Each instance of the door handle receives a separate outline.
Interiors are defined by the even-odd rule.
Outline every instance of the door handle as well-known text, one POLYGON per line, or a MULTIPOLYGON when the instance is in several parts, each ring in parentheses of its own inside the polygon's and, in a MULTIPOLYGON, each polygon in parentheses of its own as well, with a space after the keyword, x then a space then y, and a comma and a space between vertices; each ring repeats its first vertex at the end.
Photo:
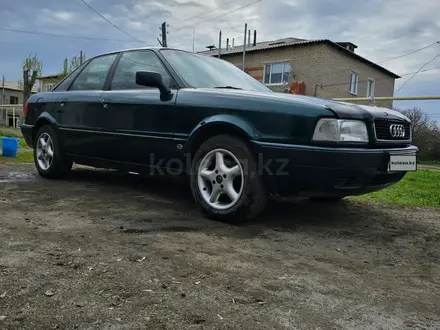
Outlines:
POLYGON ((101 101, 102 105, 104 108, 108 108, 110 104, 110 100, 102 99, 101 101))

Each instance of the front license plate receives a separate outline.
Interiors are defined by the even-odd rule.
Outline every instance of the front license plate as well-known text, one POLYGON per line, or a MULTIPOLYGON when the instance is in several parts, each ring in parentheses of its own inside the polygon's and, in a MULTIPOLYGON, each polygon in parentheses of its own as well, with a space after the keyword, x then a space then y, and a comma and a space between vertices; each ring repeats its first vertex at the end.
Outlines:
POLYGON ((417 171, 416 155, 390 155, 390 160, 389 165, 388 167, 389 171, 417 171))

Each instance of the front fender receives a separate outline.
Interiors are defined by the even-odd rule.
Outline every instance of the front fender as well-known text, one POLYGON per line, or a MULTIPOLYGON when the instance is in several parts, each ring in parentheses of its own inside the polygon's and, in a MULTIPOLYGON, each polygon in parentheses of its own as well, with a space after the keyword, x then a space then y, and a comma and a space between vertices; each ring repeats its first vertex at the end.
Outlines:
POLYGON ((258 138, 259 135, 255 128, 246 121, 238 116, 226 114, 219 114, 204 119, 196 125, 196 126, 191 132, 186 143, 184 148, 185 152, 190 152, 194 144, 200 137, 205 136, 211 136, 212 131, 222 131, 222 128, 226 132, 235 132, 240 135, 245 137, 250 140, 258 138))

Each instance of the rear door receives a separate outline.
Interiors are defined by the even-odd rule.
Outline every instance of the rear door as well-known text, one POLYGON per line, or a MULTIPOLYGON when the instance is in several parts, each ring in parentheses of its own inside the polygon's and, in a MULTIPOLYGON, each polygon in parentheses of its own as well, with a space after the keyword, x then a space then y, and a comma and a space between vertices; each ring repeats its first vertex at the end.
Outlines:
POLYGON ((117 64, 108 90, 103 93, 103 98, 108 103, 105 112, 106 119, 103 123, 106 129, 115 133, 112 142, 114 149, 113 156, 115 160, 146 165, 155 165, 159 164, 166 166, 172 154, 176 151, 176 146, 172 139, 174 130, 175 106, 177 91, 175 82, 157 55, 152 50, 136 50, 122 53, 117 64), (142 86, 136 84, 136 71, 152 71, 160 73, 164 81, 171 89, 171 95, 163 96, 158 89, 142 86))
POLYGON ((106 158, 111 154, 111 146, 105 130, 105 123, 106 119, 102 111, 105 104, 102 100, 102 91, 104 87, 110 71, 115 61, 119 54, 111 54, 93 58, 81 71, 66 92, 59 93, 59 124, 60 130, 65 146, 66 151, 71 154, 89 157, 106 158))

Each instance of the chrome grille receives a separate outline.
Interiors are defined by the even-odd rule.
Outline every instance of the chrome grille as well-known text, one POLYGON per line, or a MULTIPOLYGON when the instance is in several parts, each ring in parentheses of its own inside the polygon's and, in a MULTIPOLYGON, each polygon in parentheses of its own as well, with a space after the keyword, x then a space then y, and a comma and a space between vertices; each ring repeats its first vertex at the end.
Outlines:
POLYGON ((380 119, 376 119, 374 123, 375 129, 376 139, 380 141, 409 141, 411 138, 411 126, 409 123, 402 121, 393 121, 380 119), (403 130, 400 129, 403 125, 403 130), (398 134, 392 134, 393 132, 396 133, 398 134), (393 125, 399 125, 397 126, 392 126, 393 125))

